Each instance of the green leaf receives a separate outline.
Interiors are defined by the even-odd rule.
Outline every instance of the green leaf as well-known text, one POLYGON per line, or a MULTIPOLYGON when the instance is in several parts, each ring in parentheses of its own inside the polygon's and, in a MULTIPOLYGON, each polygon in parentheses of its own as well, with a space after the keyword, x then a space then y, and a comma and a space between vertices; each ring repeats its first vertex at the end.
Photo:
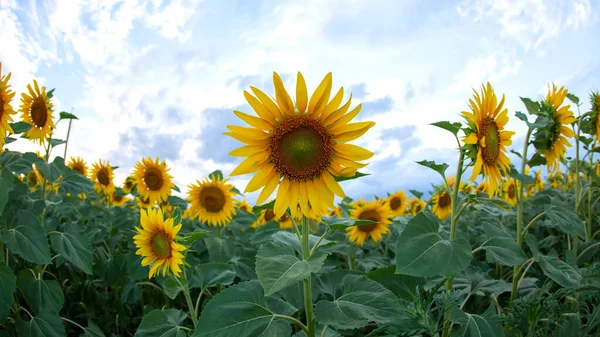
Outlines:
POLYGON ((460 122, 451 123, 448 121, 438 121, 440 122, 431 123, 430 125, 436 126, 443 129, 448 131, 455 135, 457 135, 462 125, 460 122))
POLYGON ((252 212, 257 214, 263 210, 268 209, 272 209, 274 208, 275 200, 275 199, 267 203, 261 205, 257 205, 253 206, 252 211, 252 212))
POLYGON ((527 115, 522 112, 518 111, 516 111, 515 114, 515 116, 525 122, 529 125, 531 123, 529 123, 527 115))
POLYGON ((50 248, 39 219, 32 212, 25 210, 20 210, 17 214, 17 226, 6 231, 5 242, 10 252, 19 255, 26 260, 35 264, 51 264, 50 248))
POLYGON ((422 160, 422 161, 416 163, 429 168, 437 172, 443 177, 445 178, 445 172, 449 165, 445 163, 439 164, 437 164, 433 161, 422 160))
POLYGON ((211 287, 213 287, 219 284, 224 285, 228 285, 232 284, 235 278, 236 274, 235 268, 232 265, 223 263, 208 263, 204 264, 196 265, 189 278, 189 285, 190 289, 199 288, 203 291, 211 287))
POLYGON ((67 225, 64 232, 54 233, 51 236, 52 248, 68 261, 70 262, 87 274, 92 275, 92 248, 88 238, 79 233, 78 226, 74 223, 67 225))
POLYGON ((522 158, 522 157, 521 153, 518 152, 512 149, 511 149, 508 151, 516 155, 517 157, 522 158))
POLYGON ((502 322, 497 316, 493 304, 491 304, 486 311, 482 315, 466 313, 457 308, 453 308, 451 314, 451 321, 460 325, 455 332, 457 336, 468 337, 504 337, 504 331, 502 326, 502 322))
POLYGON ((582 278, 578 271, 563 261, 556 257, 552 256, 546 256, 539 254, 537 254, 536 259, 545 275, 563 287, 576 289, 581 287, 582 282, 582 278))
POLYGON ((410 190, 408 191, 416 197, 416 198, 421 199, 421 198, 423 195, 423 193, 415 190, 410 190))
POLYGON ((162 286, 165 293, 169 298, 174 299, 176 298, 179 293, 180 292, 184 290, 184 285, 186 281, 184 280, 180 280, 181 284, 179 284, 176 280, 171 277, 168 277, 163 281, 162 286))
POLYGON ((14 132, 14 134, 20 134, 29 131, 32 127, 32 125, 22 121, 20 121, 13 123, 9 123, 14 132))
POLYGON ((532 168, 537 166, 546 165, 546 159, 540 153, 536 152, 529 160, 528 162, 528 166, 532 168))
MULTIPOLYGON (((0 215, 2 215, 5 206, 8 201, 9 197, 9 192, 13 189, 13 184, 11 180, 5 179, 1 176, 0 177, 0 215)), ((6 170, 2 170, 2 173, 7 172, 10 174, 10 172, 6 170)))
POLYGON ((223 175, 222 171, 218 170, 214 170, 216 171, 211 172, 208 176, 212 178, 213 176, 219 180, 223 180, 223 175))
POLYGON ((418 288, 423 288, 426 279, 407 275, 395 274, 395 266, 390 266, 383 268, 373 270, 366 274, 368 278, 378 282, 394 293, 397 297, 408 301, 412 301, 419 297, 418 288))
POLYGON ((221 238, 215 237, 205 237, 204 241, 208 251, 209 257, 209 262, 220 262, 225 263, 230 261, 233 256, 233 244, 229 241, 221 238))
POLYGON ((546 215, 554 224, 558 226, 561 231, 568 234, 578 235, 582 238, 586 237, 584 222, 580 220, 577 214, 566 208, 557 205, 547 204, 544 207, 546 215))
POLYGON ((0 322, 4 322, 10 311, 10 307, 12 306, 14 293, 16 289, 16 278, 12 271, 10 267, 5 264, 0 264, 0 322))
POLYGON ((510 177, 511 177, 523 183, 523 185, 530 185, 535 183, 535 178, 531 177, 531 176, 519 173, 514 166, 511 165, 511 169, 509 172, 510 177))
POLYGON ((64 295, 60 284, 55 280, 41 280, 33 276, 31 270, 23 270, 18 274, 17 281, 18 289, 25 299, 26 302, 35 314, 41 314, 44 312, 50 311, 58 313, 64 304, 64 295))
POLYGON ((66 337, 65 326, 57 313, 45 311, 34 317, 29 321, 21 320, 17 320, 15 326, 17 332, 17 336, 32 337, 66 337))
POLYGON ((574 103, 574 104, 579 105, 579 103, 580 99, 575 95, 570 93, 566 93, 568 94, 566 95, 569 100, 574 103))
POLYGON ((451 276, 463 270, 468 266, 472 259, 471 248, 468 242, 464 239, 458 239, 451 241, 443 239, 438 232, 439 230, 439 221, 435 216, 429 213, 421 212, 410 220, 398 239, 396 251, 396 273, 420 277, 447 276, 451 276))
POLYGON ((46 92, 46 98, 49 99, 53 98, 53 93, 55 90, 55 88, 51 89, 46 92))
POLYGON ((334 176, 334 179, 338 182, 344 181, 351 180, 366 176, 368 176, 371 174, 362 173, 357 171, 354 176, 348 177, 346 177, 334 176))
POLYGON ((540 105, 539 103, 528 98, 520 97, 521 100, 525 105, 529 113, 529 114, 536 115, 538 114, 540 109, 540 105))
POLYGON ((180 207, 182 209, 187 209, 188 207, 188 203, 183 199, 179 197, 175 196, 168 196, 167 199, 168 203, 174 206, 180 207))
POLYGON ((173 309, 168 309, 163 311, 159 310, 154 310, 144 316, 134 336, 135 337, 186 337, 185 328, 186 328, 183 324, 187 316, 184 312, 173 309))
POLYGON ((55 147, 59 145, 66 144, 66 140, 58 139, 51 138, 49 141, 50 141, 50 145, 53 147, 55 147))
POLYGON ((172 190, 179 192, 181 192, 181 191, 177 185, 173 185, 172 190))
POLYGON ((172 225, 176 226, 182 223, 182 213, 180 208, 176 206, 172 213, 170 217, 174 219, 174 224, 172 225))
POLYGON ((195 230, 195 231, 188 233, 181 238, 181 242, 187 246, 190 246, 195 242, 203 238, 208 234, 210 233, 210 231, 204 230, 195 230))
POLYGON ((59 113, 61 121, 63 119, 78 119, 78 117, 74 116, 76 115, 63 111, 59 113))
POLYGON ((99 327, 90 319, 88 319, 88 325, 84 330, 84 334, 79 336, 82 337, 105 337, 105 335, 99 327))
POLYGON ((486 254, 489 262, 493 263, 498 261, 504 265, 509 266, 521 265, 526 259, 525 255, 514 239, 500 228, 488 223, 484 223, 483 226, 487 239, 481 247, 486 250, 486 254))
POLYGON ((274 317, 274 313, 266 307, 263 289, 257 280, 232 285, 221 292, 206 304, 198 321, 197 327, 192 337, 225 337, 229 336, 244 337, 258 336, 263 337, 281 337, 290 336, 291 329, 288 323, 274 317))
POLYGON ((348 275, 343 279, 344 291, 342 295, 333 301, 328 301, 322 300, 317 303, 315 309, 315 315, 319 323, 325 325, 329 325, 335 328, 346 329, 355 329, 363 327, 370 322, 375 322, 379 324, 390 324, 402 317, 400 302, 394 294, 380 284, 361 275, 348 275))
POLYGON ((36 163, 36 167, 44 178, 49 182, 53 183, 57 181, 62 174, 64 166, 64 160, 60 157, 55 157, 52 163, 47 163, 43 161, 39 163, 36 163))
POLYGON ((323 223, 328 227, 330 231, 344 230, 348 227, 373 224, 375 222, 368 220, 350 219, 346 218, 328 217, 322 217, 323 223))
POLYGON ((140 286, 136 283, 132 282, 126 282, 124 286, 121 289, 120 298, 123 303, 130 304, 134 304, 139 303, 142 297, 142 290, 140 286))

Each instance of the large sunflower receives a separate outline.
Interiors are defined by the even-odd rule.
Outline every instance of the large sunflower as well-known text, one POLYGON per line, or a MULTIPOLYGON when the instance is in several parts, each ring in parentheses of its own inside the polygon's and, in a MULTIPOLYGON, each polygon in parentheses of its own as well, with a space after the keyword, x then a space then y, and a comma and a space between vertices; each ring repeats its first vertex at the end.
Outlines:
POLYGON ((408 207, 412 215, 416 215, 421 212, 426 208, 427 203, 423 200, 415 198, 409 201, 408 207))
POLYGON ((402 190, 400 190, 389 196, 387 199, 383 200, 388 203, 391 211, 394 217, 401 216, 405 214, 408 204, 408 198, 402 190))
POLYGON ((137 248, 136 255, 140 255, 144 257, 141 263, 143 267, 152 264, 149 273, 149 278, 151 278, 159 273, 162 267, 162 275, 164 276, 169 269, 176 277, 180 276, 181 270, 180 265, 184 264, 182 251, 186 249, 184 246, 176 242, 176 236, 182 226, 181 224, 174 226, 173 218, 164 219, 161 209, 151 209, 141 210, 140 223, 143 228, 135 227, 139 234, 134 236, 134 242, 137 248))
POLYGON ((474 99, 469 100, 472 112, 461 112, 465 118, 469 127, 463 140, 464 143, 473 146, 472 158, 475 161, 470 181, 473 181, 482 173, 486 182, 486 190, 491 197, 497 192, 499 187, 502 182, 502 175, 501 170, 506 172, 510 165, 510 161, 507 155, 506 147, 512 144, 511 138, 514 132, 503 130, 508 121, 508 110, 502 107, 505 99, 504 94, 500 102, 497 102, 497 98, 490 83, 482 87, 482 91, 481 96, 475 91, 474 99))
MULTIPOLYGON (((296 103, 293 102, 278 74, 273 73, 276 103, 267 95, 255 87, 250 87, 256 97, 245 91, 244 96, 259 117, 255 117, 238 111, 233 112, 252 127, 228 126, 229 132, 224 133, 246 144, 230 153, 231 156, 247 157, 230 175, 239 175, 257 172, 245 188, 246 193, 262 189, 256 204, 262 204, 279 185, 274 210, 277 217, 282 216, 289 207, 294 217, 299 213, 295 205, 300 202, 301 214, 307 215, 309 211, 309 204, 320 211, 320 204, 333 208, 334 194, 344 198, 344 192, 334 176, 353 176, 358 169, 368 165, 358 162, 371 158, 373 153, 361 147, 345 143, 358 138, 376 124, 372 122, 363 122, 349 123, 360 112, 361 104, 348 113, 352 97, 340 108, 343 97, 343 88, 330 100, 332 85, 332 74, 328 73, 309 99, 305 82, 302 74, 298 72, 296 90, 296 103)), ((326 206, 324 213, 317 215, 326 215, 326 206)))
POLYGON ((10 86, 8 83, 11 77, 11 72, 7 75, 2 76, 2 65, 0 62, 0 152, 2 152, 2 149, 5 143, 6 132, 12 133, 14 132, 9 123, 14 121, 11 116, 16 113, 10 104, 15 94, 10 88, 10 86))
POLYGON ((99 160, 98 162, 93 164, 91 172, 91 180, 94 181, 94 186, 95 190, 99 193, 101 192, 108 196, 112 195, 115 191, 114 178, 114 174, 113 170, 108 161, 99 160))
POLYGON ((86 163, 81 157, 77 156, 78 157, 70 157, 69 161, 67 164, 68 167, 86 177, 88 176, 88 168, 86 163))
POLYGON ((25 122, 32 125, 31 129, 27 131, 24 136, 40 144, 44 143, 46 138, 50 137, 55 126, 53 119, 53 107, 46 93, 46 87, 39 88, 37 81, 33 80, 33 87, 29 83, 27 87, 29 94, 25 93, 21 93, 21 105, 20 109, 22 114, 21 119, 25 122))
POLYGON ((446 219, 450 215, 452 210, 451 207, 451 197, 449 193, 443 188, 438 188, 434 194, 431 199, 432 207, 432 213, 442 220, 446 219))
POLYGON ((517 203, 517 194, 518 184, 516 180, 512 178, 511 178, 506 181, 506 182, 504 186, 504 198, 510 205, 514 207, 517 203))
POLYGON ((361 207, 351 210, 350 214, 350 218, 355 219, 374 221, 376 223, 357 226, 353 226, 346 228, 346 234, 353 243, 362 246, 369 235, 375 243, 379 242, 384 234, 388 233, 389 227, 393 214, 383 199, 367 202, 361 207))
POLYGON ((232 218, 236 213, 233 196, 235 194, 231 191, 234 187, 230 184, 227 184, 228 179, 222 180, 218 175, 211 175, 210 179, 205 179, 201 181, 196 180, 197 184, 188 186, 188 200, 191 205, 190 207, 195 217, 198 217, 201 221, 213 226, 224 226, 231 221, 232 218))
POLYGON ((158 156, 154 161, 149 156, 136 163, 133 174, 138 193, 144 198, 149 198, 151 202, 159 202, 171 195, 171 189, 175 186, 172 182, 172 176, 168 173, 169 169, 164 161, 160 162, 158 156))

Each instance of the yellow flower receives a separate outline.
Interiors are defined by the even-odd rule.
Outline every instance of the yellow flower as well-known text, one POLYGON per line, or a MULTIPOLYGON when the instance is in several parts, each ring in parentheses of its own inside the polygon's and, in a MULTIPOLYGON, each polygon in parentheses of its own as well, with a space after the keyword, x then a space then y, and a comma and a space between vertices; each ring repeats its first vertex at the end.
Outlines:
POLYGON ((15 93, 10 89, 10 85, 8 83, 11 77, 11 72, 7 75, 2 76, 2 65, 0 62, 0 152, 2 152, 2 149, 5 143, 6 132, 13 133, 15 132, 8 123, 13 122, 11 115, 14 115, 16 113, 13 109, 10 103, 14 97, 15 93))
POLYGON ((409 205, 408 207, 412 215, 416 215, 422 211, 426 208, 427 204, 424 200, 414 198, 409 201, 409 205))
POLYGON ((596 144, 600 144, 600 96, 599 92, 593 92, 590 97, 591 101, 592 110, 591 111, 591 119, 593 131, 595 135, 596 139, 595 140, 596 144))
POLYGON ((115 191, 113 194, 111 199, 110 202, 112 206, 124 206, 126 202, 127 202, 133 199, 132 198, 125 196, 121 195, 117 195, 115 191))
POLYGON ((205 222, 212 226, 224 226, 231 221, 232 217, 237 213, 235 208, 232 189, 234 188, 232 184, 227 184, 228 179, 223 180, 214 173, 210 178, 202 181, 196 181, 197 185, 188 185, 188 200, 191 204, 191 209, 195 217, 199 217, 200 221, 205 222))
POLYGON ((124 193, 129 194, 132 192, 136 185, 135 184, 135 179, 132 177, 130 176, 126 178, 123 184, 122 190, 123 188, 124 193))
POLYGON ((305 82, 303 76, 298 72, 296 91, 296 102, 294 103, 286 90, 280 77, 275 73, 273 74, 276 102, 257 88, 251 87, 256 97, 245 91, 244 96, 259 117, 255 117, 238 111, 233 112, 252 127, 228 126, 229 132, 224 133, 246 144, 230 153, 231 156, 247 157, 230 175, 256 173, 246 187, 245 192, 253 192, 262 189, 256 204, 262 204, 273 192, 279 186, 273 212, 279 217, 289 208, 294 218, 299 214, 295 205, 300 202, 301 214, 309 214, 309 204, 319 211, 324 208, 325 212, 317 215, 326 215, 326 207, 333 207, 334 194, 345 198, 344 192, 334 176, 353 176, 358 169, 368 165, 358 162, 371 158, 373 153, 361 147, 346 143, 358 138, 376 124, 372 122, 363 122, 349 123, 360 112, 361 104, 347 113, 352 99, 340 107, 343 97, 343 88, 330 100, 332 84, 332 76, 329 72, 309 99, 305 82))
POLYGON ((484 193, 486 193, 486 186, 485 181, 483 181, 479 183, 476 188, 476 191, 484 193))
POLYGON ((247 202, 244 198, 242 201, 238 201, 236 204, 236 208, 239 209, 243 210, 248 213, 252 213, 252 208, 247 202))
POLYGON ((334 208, 330 210, 329 215, 331 217, 335 217, 342 218, 342 210, 340 206, 339 205, 334 208))
POLYGON ((99 160, 98 162, 93 164, 91 175, 91 180, 94 181, 94 186, 95 190, 99 193, 101 192, 108 196, 112 195, 115 191, 114 180, 114 174, 113 170, 108 161, 99 160))
POLYGON ((169 169, 164 161, 160 162, 158 156, 154 161, 149 157, 143 159, 135 164, 133 175, 138 192, 142 198, 149 198, 151 202, 159 202, 171 195, 171 189, 175 186, 172 182, 172 176, 168 174, 169 169))
POLYGON ((181 223, 175 227, 172 218, 164 220, 162 210, 149 208, 147 211, 141 210, 140 223, 143 228, 135 227, 139 234, 133 237, 137 248, 136 255, 140 255, 144 257, 141 263, 143 267, 152 264, 149 273, 149 279, 161 272, 161 268, 163 277, 169 269, 176 277, 180 276, 181 270, 180 265, 183 265, 183 254, 180 252, 185 251, 186 247, 176 242, 176 236, 182 227, 181 223))
POLYGON ((152 202, 149 198, 142 198, 138 196, 136 199, 137 205, 140 209, 151 208, 155 206, 156 202, 152 202))
POLYGON ((401 216, 405 214, 408 203, 408 198, 401 189, 388 197, 386 201, 384 198, 384 202, 387 202, 392 213, 394 217, 401 216))
POLYGON ((288 215, 284 213, 277 221, 279 224, 280 229, 286 229, 293 228, 293 224, 291 219, 288 215))
POLYGON ((43 178, 41 174, 35 166, 34 164, 32 167, 32 171, 30 171, 26 176, 26 181, 32 185, 30 188, 31 191, 35 191, 37 187, 41 185, 43 180, 43 178))
POLYGON ((504 198, 510 205, 514 207, 517 203, 517 190, 519 185, 518 184, 516 180, 512 178, 508 179, 504 187, 504 198))
POLYGON ((67 164, 68 167, 75 171, 80 173, 81 174, 86 177, 88 176, 88 168, 86 163, 81 157, 77 156, 78 157, 70 157, 70 159, 68 163, 67 164))
POLYGON ((32 125, 32 128, 25 133, 25 137, 30 139, 40 144, 44 143, 46 138, 50 137, 55 126, 53 119, 53 108, 52 104, 46 95, 46 87, 39 88, 37 81, 33 79, 33 89, 30 83, 27 87, 29 94, 25 93, 21 93, 21 105, 20 109, 22 114, 21 119, 25 122, 32 125))
POLYGON ((268 221, 273 220, 276 218, 274 213, 272 209, 263 209, 260 214, 255 221, 251 224, 250 228, 257 228, 265 225, 268 221))
POLYGON ((474 100, 470 99, 470 106, 473 113, 467 112, 462 112, 469 126, 470 130, 463 139, 464 144, 474 145, 476 149, 476 155, 475 162, 470 180, 473 181, 482 173, 486 182, 486 190, 490 196, 495 195, 502 181, 502 175, 501 171, 506 172, 510 165, 510 161, 507 155, 506 147, 512 144, 511 138, 514 132, 503 130, 508 121, 507 108, 503 109, 504 99, 505 99, 503 94, 501 101, 497 103, 497 98, 490 83, 482 87, 482 93, 481 97, 475 90, 474 100))
POLYGON ((543 191, 545 187, 545 185, 544 181, 541 176, 541 170, 538 170, 536 173, 534 186, 535 190, 539 191, 543 191))
POLYGON ((433 195, 431 199, 432 205, 432 213, 442 220, 446 219, 451 213, 451 196, 446 190, 442 188, 438 188, 436 192, 433 195))
POLYGON ((360 246, 363 245, 367 237, 370 237, 376 243, 380 241, 383 235, 388 233, 391 222, 390 219, 394 216, 386 203, 381 199, 365 203, 362 207, 351 210, 350 214, 350 218, 355 219, 374 221, 376 223, 358 226, 353 226, 346 228, 346 234, 351 242, 355 243, 360 246))

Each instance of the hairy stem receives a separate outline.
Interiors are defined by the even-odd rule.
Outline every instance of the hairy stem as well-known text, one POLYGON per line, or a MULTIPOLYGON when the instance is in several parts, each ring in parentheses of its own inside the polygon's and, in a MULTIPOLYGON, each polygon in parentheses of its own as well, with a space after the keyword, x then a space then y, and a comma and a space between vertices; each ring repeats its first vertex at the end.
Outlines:
MULTIPOLYGON (((306 330, 307 337, 315 337, 315 323, 313 311, 312 297, 311 286, 311 277, 310 275, 305 279, 303 280, 304 288, 304 299, 306 319, 306 323, 307 331, 306 330)), ((302 247, 303 259, 306 260, 310 257, 309 234, 310 234, 309 225, 309 219, 303 214, 302 221, 302 247)))

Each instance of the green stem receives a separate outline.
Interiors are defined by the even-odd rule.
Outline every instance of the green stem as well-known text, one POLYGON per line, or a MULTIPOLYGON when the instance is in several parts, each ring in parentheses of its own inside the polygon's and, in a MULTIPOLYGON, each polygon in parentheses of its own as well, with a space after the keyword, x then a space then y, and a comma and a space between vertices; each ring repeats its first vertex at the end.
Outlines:
POLYGON ((313 248, 310 251, 310 255, 314 254, 314 253, 322 240, 324 239, 327 234, 329 234, 329 229, 326 229, 326 231, 324 233, 318 240, 315 244, 313 248))
POLYGON ((194 327, 195 329, 197 326, 198 319, 197 314, 194 305, 191 298, 188 284, 187 279, 185 272, 185 268, 183 268, 183 274, 185 282, 183 286, 181 282, 180 281, 176 276, 175 278, 178 284, 184 288, 183 290, 184 294, 190 313, 194 327))
MULTIPOLYGON (((580 149, 579 140, 581 129, 580 125, 581 123, 581 116, 579 104, 577 106, 578 111, 577 129, 575 140, 576 149, 575 166, 575 175, 574 179, 575 187, 575 211, 577 214, 579 210, 580 190, 581 188, 580 183, 579 175, 580 167, 580 149)), ((574 233, 573 244, 573 251, 576 255, 578 246, 578 235, 574 233)))
POLYGON ((83 331, 87 331, 86 330, 84 327, 77 323, 69 319, 62 317, 61 318, 63 321, 71 323, 71 324, 76 326, 83 330, 83 331))
POLYGON ((297 325, 308 335, 309 331, 307 327, 303 323, 296 319, 292 317, 284 315, 276 314, 274 314, 273 317, 282 319, 287 320, 297 325))
POLYGON ((204 292, 204 289, 202 289, 197 298, 195 306, 195 310, 198 314, 199 310, 199 306, 202 296, 204 292))
POLYGON ((527 233, 529 229, 534 223, 536 221, 540 218, 545 215, 545 212, 542 212, 533 218, 524 229, 522 233, 523 238, 527 233))
MULTIPOLYGON (((0 238, 0 262, 5 262, 4 255, 4 246, 2 241, 0 238)), ((8 260, 6 260, 7 265, 8 264, 8 260)))
POLYGON ((598 246, 600 246, 600 242, 598 242, 591 245, 586 248, 578 255, 577 259, 580 259, 585 253, 594 248, 598 246))
MULTIPOLYGON (((592 208, 592 191, 591 184, 589 184, 588 187, 588 212, 586 220, 586 242, 589 242, 588 243, 592 241, 592 215, 593 217, 592 208)), ((590 169, 592 170, 594 169, 593 158, 593 152, 590 158, 590 169)), ((588 179, 591 183, 592 180, 591 173, 588 179)))
MULTIPOLYGON (((65 143, 65 147, 63 159, 66 161, 67 159, 66 154, 67 156, 67 149, 70 136, 70 133, 72 122, 73 119, 69 119, 68 131, 67 132, 65 143)), ((71 109, 71 114, 73 111, 73 109, 71 109)))
MULTIPOLYGON (((311 281, 311 277, 309 273, 309 276, 303 281, 304 285, 304 298, 307 332, 306 330, 307 337, 315 337, 315 324, 313 311, 311 281)), ((309 219, 303 214, 302 221, 302 247, 303 259, 306 260, 310 257, 309 234, 310 234, 309 225, 309 219)))

